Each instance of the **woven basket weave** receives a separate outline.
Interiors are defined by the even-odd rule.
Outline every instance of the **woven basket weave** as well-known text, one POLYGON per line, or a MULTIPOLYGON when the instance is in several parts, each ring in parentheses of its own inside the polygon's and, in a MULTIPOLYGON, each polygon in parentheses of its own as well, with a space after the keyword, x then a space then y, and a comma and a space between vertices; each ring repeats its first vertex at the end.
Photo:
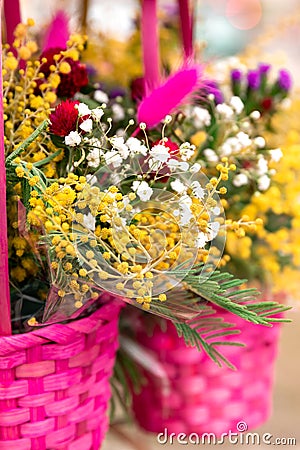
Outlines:
POLYGON ((101 297, 102 306, 90 316, 62 325, 52 325, 29 333, 0 338, 0 449, 15 450, 98 450, 108 426, 107 405, 111 395, 109 381, 114 363, 116 350, 118 346, 118 318, 122 303, 111 298, 107 293, 101 297))
POLYGON ((236 367, 237 371, 217 366, 204 352, 200 352, 195 348, 186 348, 183 340, 178 338, 175 328, 171 323, 166 323, 166 333, 156 326, 153 337, 149 338, 143 326, 137 333, 138 342, 149 351, 159 360, 168 376, 169 383, 144 370, 143 373, 148 383, 142 389, 139 395, 133 394, 133 412, 140 426, 146 430, 158 433, 167 428, 169 433, 190 433, 195 432, 200 435, 209 432, 220 435, 229 431, 237 432, 237 422, 245 422, 248 428, 252 429, 264 423, 270 415, 272 403, 272 391, 275 359, 276 359, 280 327, 277 323, 271 328, 252 324, 244 321, 229 313, 222 312, 225 321, 236 323, 241 332, 237 340, 246 344, 247 348, 228 346, 219 349, 236 367))

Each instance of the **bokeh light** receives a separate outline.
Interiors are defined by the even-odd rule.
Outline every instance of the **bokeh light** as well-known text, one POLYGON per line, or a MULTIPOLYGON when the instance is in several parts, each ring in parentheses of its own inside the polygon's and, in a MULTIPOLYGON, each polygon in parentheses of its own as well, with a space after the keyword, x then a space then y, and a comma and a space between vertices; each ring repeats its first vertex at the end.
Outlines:
POLYGON ((262 17, 262 6, 260 0, 228 0, 226 6, 226 16, 229 22, 235 27, 241 30, 249 30, 253 28, 258 25, 262 17))

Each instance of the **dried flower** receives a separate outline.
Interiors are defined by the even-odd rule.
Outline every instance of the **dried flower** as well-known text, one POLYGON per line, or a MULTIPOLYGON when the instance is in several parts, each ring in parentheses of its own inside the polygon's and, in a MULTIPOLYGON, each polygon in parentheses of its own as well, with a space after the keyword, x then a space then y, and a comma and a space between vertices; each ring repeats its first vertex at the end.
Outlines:
POLYGON ((63 137, 67 136, 70 132, 75 131, 78 123, 79 114, 78 109, 74 106, 79 105, 79 101, 66 100, 58 105, 55 110, 50 116, 50 120, 51 124, 49 129, 52 134, 63 137))

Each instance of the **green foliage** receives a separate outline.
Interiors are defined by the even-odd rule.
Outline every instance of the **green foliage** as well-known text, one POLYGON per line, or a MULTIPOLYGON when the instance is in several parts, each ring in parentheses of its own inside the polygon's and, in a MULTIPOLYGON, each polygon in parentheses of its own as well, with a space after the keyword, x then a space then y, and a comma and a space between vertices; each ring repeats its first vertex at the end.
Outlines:
POLYGON ((136 392, 138 392, 142 384, 143 379, 138 366, 134 359, 125 352, 122 348, 117 353, 113 376, 111 379, 111 387, 113 393, 110 406, 110 422, 113 422, 115 415, 117 404, 118 403, 121 407, 123 411, 127 416, 131 403, 131 393, 132 389, 136 392))
POLYGON ((272 326, 272 323, 290 321, 281 317, 275 317, 290 309, 290 307, 271 301, 258 301, 259 292, 254 288, 242 288, 246 280, 236 278, 232 275, 215 270, 208 278, 208 273, 202 273, 204 265, 198 265, 187 273, 182 266, 168 273, 174 278, 183 279, 182 286, 169 292, 167 302, 163 304, 153 301, 152 311, 161 316, 167 318, 173 322, 177 330, 179 336, 184 338, 186 344, 205 351, 211 359, 219 365, 223 363, 232 368, 232 364, 226 359, 216 347, 227 345, 243 346, 242 343, 220 339, 232 335, 236 335, 240 333, 234 324, 225 322, 222 317, 216 316, 213 306, 219 307, 249 322, 266 326, 272 326), (178 312, 182 311, 182 319, 178 312))

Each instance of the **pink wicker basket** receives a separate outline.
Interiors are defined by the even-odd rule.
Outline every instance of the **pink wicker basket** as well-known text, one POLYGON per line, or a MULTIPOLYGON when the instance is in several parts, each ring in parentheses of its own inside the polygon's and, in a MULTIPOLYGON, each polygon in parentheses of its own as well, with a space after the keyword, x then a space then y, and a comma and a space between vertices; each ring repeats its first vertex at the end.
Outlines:
POLYGON ((107 407, 111 395, 109 381, 114 363, 116 350, 118 346, 118 317, 122 304, 105 293, 101 298, 101 307, 89 316, 64 325, 56 324, 24 334, 0 338, 0 448, 10 450, 40 450, 44 449, 63 450, 98 450, 108 426, 107 407))
POLYGON ((276 358, 280 328, 278 323, 271 328, 246 322, 227 312, 222 312, 225 321, 236 323, 241 332, 237 340, 246 344, 247 348, 230 346, 222 347, 221 351, 237 369, 236 372, 226 367, 219 368, 204 352, 200 352, 195 348, 186 348, 183 339, 178 338, 175 327, 170 323, 166 323, 166 333, 157 325, 150 340, 143 326, 137 333, 138 342, 157 358, 167 374, 169 383, 164 382, 149 372, 143 371, 148 384, 143 386, 139 395, 133 394, 133 412, 140 426, 146 430, 158 433, 167 428, 168 433, 190 433, 195 432, 200 435, 209 432, 220 435, 229 431, 237 432, 237 422, 244 421, 250 430, 266 422, 270 414, 272 403, 272 391, 274 372, 274 363, 276 358))

